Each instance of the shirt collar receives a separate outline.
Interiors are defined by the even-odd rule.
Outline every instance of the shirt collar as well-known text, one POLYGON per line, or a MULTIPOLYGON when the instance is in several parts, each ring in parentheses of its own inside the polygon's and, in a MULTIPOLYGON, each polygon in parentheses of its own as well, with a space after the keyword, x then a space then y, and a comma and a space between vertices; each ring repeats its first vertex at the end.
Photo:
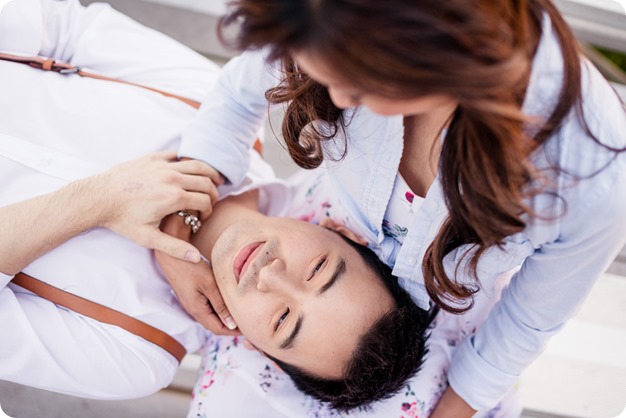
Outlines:
POLYGON ((542 24, 542 35, 533 60, 530 78, 522 108, 524 114, 532 117, 536 122, 530 127, 531 131, 538 131, 545 121, 556 107, 563 82, 563 71, 564 65, 562 53, 557 35, 554 31, 550 18, 545 13, 542 24))

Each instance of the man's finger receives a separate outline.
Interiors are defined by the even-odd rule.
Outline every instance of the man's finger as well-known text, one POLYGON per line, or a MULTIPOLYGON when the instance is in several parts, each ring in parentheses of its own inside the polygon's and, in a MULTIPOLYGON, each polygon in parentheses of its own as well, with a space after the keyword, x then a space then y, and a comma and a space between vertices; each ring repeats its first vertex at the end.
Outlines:
POLYGON ((155 160, 172 161, 176 161, 177 159, 177 153, 174 151, 168 150, 164 150, 166 151, 158 151, 148 155, 148 158, 151 158, 155 160))
POLYGON ((211 203, 213 204, 218 200, 219 194, 217 187, 209 178, 201 176, 187 175, 183 175, 180 182, 180 187, 188 191, 193 192, 198 192, 204 194, 209 195, 211 199, 211 203))
POLYGON ((230 330, 235 330, 237 326, 227 307, 216 283, 210 264, 204 257, 203 260, 207 265, 211 271, 211 274, 207 275, 204 281, 204 285, 202 291, 207 299, 216 315, 220 318, 221 322, 230 330))
POLYGON ((214 311, 221 320, 222 322, 228 329, 233 330, 237 328, 237 325, 232 317, 221 296, 217 297, 218 296, 213 295, 212 300, 210 301, 214 311))
POLYGON ((225 335, 236 336, 242 334, 237 330, 229 330, 213 310, 205 296, 201 292, 199 289, 195 289, 192 296, 184 298, 179 295, 178 299, 183 307, 189 314, 192 318, 198 322, 205 328, 214 334, 219 335, 225 335))
POLYGON ((202 193, 190 192, 186 192, 183 200, 181 200, 181 204, 183 204, 186 210, 195 210, 200 212, 204 214, 208 213, 209 215, 212 211, 212 207, 215 200, 210 195, 202 193))
POLYGON ((188 261, 195 263, 199 262, 201 258, 198 249, 188 242, 173 237, 156 229, 148 236, 148 241, 146 247, 154 249, 181 260, 188 261))
POLYGON ((219 172, 209 165, 203 162, 198 160, 188 159, 182 159, 181 161, 174 163, 179 171, 183 173, 188 174, 198 175, 210 178, 214 184, 219 185, 223 184, 224 178, 219 172))
POLYGON ((226 327, 223 323, 221 319, 213 312, 208 312, 204 315, 201 315, 195 319, 204 327, 211 332, 216 335, 220 335, 237 336, 242 334, 238 329, 231 330, 226 327))

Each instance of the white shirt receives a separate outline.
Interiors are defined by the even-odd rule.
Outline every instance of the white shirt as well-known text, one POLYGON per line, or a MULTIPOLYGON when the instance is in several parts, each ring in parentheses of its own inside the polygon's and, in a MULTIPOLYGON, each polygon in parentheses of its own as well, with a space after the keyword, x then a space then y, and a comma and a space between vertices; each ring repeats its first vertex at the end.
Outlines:
MULTIPOLYGON (((0 120, 0 207, 59 189, 71 181, 98 173, 120 162, 159 150, 178 148, 180 130, 195 116, 196 110, 182 102, 136 87, 110 82, 44 72, 25 65, 0 61, 0 120)), ((161 348, 117 327, 104 324, 63 309, 10 283, 11 277, 0 273, 0 379, 78 396, 107 399, 145 396, 169 384, 178 366, 176 360, 161 348)), ((203 98, 219 72, 216 65, 163 35, 142 26, 103 4, 83 8, 77 1, 15 0, 5 6, 0 15, 0 51, 50 56, 115 77, 151 86, 195 99, 203 98)), ((151 252, 105 229, 93 229, 70 240, 24 268, 26 273, 64 290, 125 313, 160 329, 177 339, 190 352, 196 351, 205 341, 207 332, 184 312, 157 266, 151 252)), ((285 186, 275 180, 271 168, 255 154, 242 188, 221 188, 221 196, 262 185, 266 213, 280 213, 287 198, 285 186)))
MULTIPOLYGON (((556 161, 565 171, 551 176, 561 201, 544 194, 527 203, 542 215, 562 215, 553 220, 531 219, 523 232, 507 238, 502 249, 492 248, 482 257, 478 267, 479 278, 485 287, 503 272, 518 265, 523 266, 474 338, 465 340, 455 352, 448 376, 453 389, 475 409, 490 408, 518 380, 521 373, 540 353, 549 339, 576 313, 595 281, 615 257, 626 240, 626 152, 612 160, 612 154, 592 141, 574 115, 569 115, 561 127, 533 157, 534 163, 541 169, 556 161), (576 183, 567 173, 580 174, 583 178, 576 183)), ((403 144, 403 117, 381 117, 359 107, 354 113, 347 128, 348 152, 344 159, 337 161, 327 157, 324 164, 354 223, 351 227, 362 232, 382 259, 394 266, 393 270, 421 307, 428 307, 429 302, 420 265, 425 252, 448 214, 439 179, 435 180, 420 208, 416 211, 403 244, 385 235, 382 224, 398 170, 403 144)), ((204 104, 198 119, 184 132, 180 155, 206 160, 235 184, 243 177, 246 165, 239 159, 250 146, 250 132, 254 132, 267 106, 263 93, 280 78, 275 64, 265 64, 263 53, 249 51, 229 62, 213 90, 210 101, 204 104)), ((601 143, 618 147, 626 147, 626 117, 620 101, 598 71, 585 61, 582 65, 583 107, 587 124, 601 143)), ((543 35, 533 63, 531 78, 523 108, 525 113, 547 118, 559 92, 563 73, 559 44, 547 19, 543 35)), ((325 145, 326 156, 342 155, 343 143, 341 137, 325 145)), ((452 270, 467 248, 461 247, 446 258, 447 267, 452 270)))

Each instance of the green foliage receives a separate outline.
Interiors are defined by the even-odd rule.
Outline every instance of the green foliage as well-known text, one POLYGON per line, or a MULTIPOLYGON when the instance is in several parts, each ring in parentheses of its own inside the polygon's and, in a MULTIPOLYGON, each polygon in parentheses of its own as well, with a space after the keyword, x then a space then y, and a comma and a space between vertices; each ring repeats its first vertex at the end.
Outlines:
POLYGON ((606 57, 619 67, 626 72, 626 53, 623 53, 598 47, 596 47, 596 50, 606 57))

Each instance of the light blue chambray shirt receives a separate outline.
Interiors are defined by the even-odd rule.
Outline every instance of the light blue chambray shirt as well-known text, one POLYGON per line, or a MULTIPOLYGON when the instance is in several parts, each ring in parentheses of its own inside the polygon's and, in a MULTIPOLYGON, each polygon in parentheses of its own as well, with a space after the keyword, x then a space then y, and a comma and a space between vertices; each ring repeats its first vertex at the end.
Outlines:
MULTIPOLYGON (((545 168, 550 187, 560 198, 546 192, 527 203, 543 217, 530 219, 524 232, 506 238, 503 248, 493 248, 483 255, 478 266, 478 277, 485 287, 502 273, 521 265, 499 301, 475 336, 464 341, 455 352, 449 372, 449 383, 461 397, 477 410, 492 407, 509 388, 517 382, 523 370, 538 357, 547 343, 579 309, 594 283, 626 242, 626 153, 617 156, 593 142, 572 113, 549 141, 532 156, 537 168, 545 168), (555 163, 564 169, 560 174, 549 170, 555 163), (568 172, 581 175, 579 182, 568 172)), ((394 267, 393 271, 421 307, 428 308, 430 303, 424 284, 420 261, 448 213, 438 178, 432 185, 423 204, 415 214, 403 245, 383 234, 382 223, 402 155, 404 130, 402 117, 381 117, 361 108, 352 112, 346 133, 348 152, 343 160, 326 159, 325 166, 352 219, 380 257, 394 267)), ((247 172, 246 152, 268 110, 264 92, 279 81, 280 76, 273 66, 265 63, 262 53, 249 51, 227 64, 209 103, 204 103, 198 119, 184 132, 180 155, 204 160, 220 171, 233 183, 239 182, 247 172)), ((583 107, 587 125, 601 143, 618 147, 626 147, 626 116, 618 98, 597 70, 585 61, 583 67, 583 107)), ((534 59, 531 78, 523 108, 526 114, 546 118, 556 102, 563 78, 561 51, 550 21, 545 19, 542 39, 534 59)), ((451 273, 468 248, 462 247, 447 256, 445 265, 451 273)), ((343 142, 341 138, 325 147, 327 156, 341 155, 343 142)), ((458 280, 469 280, 460 268, 458 280)))

